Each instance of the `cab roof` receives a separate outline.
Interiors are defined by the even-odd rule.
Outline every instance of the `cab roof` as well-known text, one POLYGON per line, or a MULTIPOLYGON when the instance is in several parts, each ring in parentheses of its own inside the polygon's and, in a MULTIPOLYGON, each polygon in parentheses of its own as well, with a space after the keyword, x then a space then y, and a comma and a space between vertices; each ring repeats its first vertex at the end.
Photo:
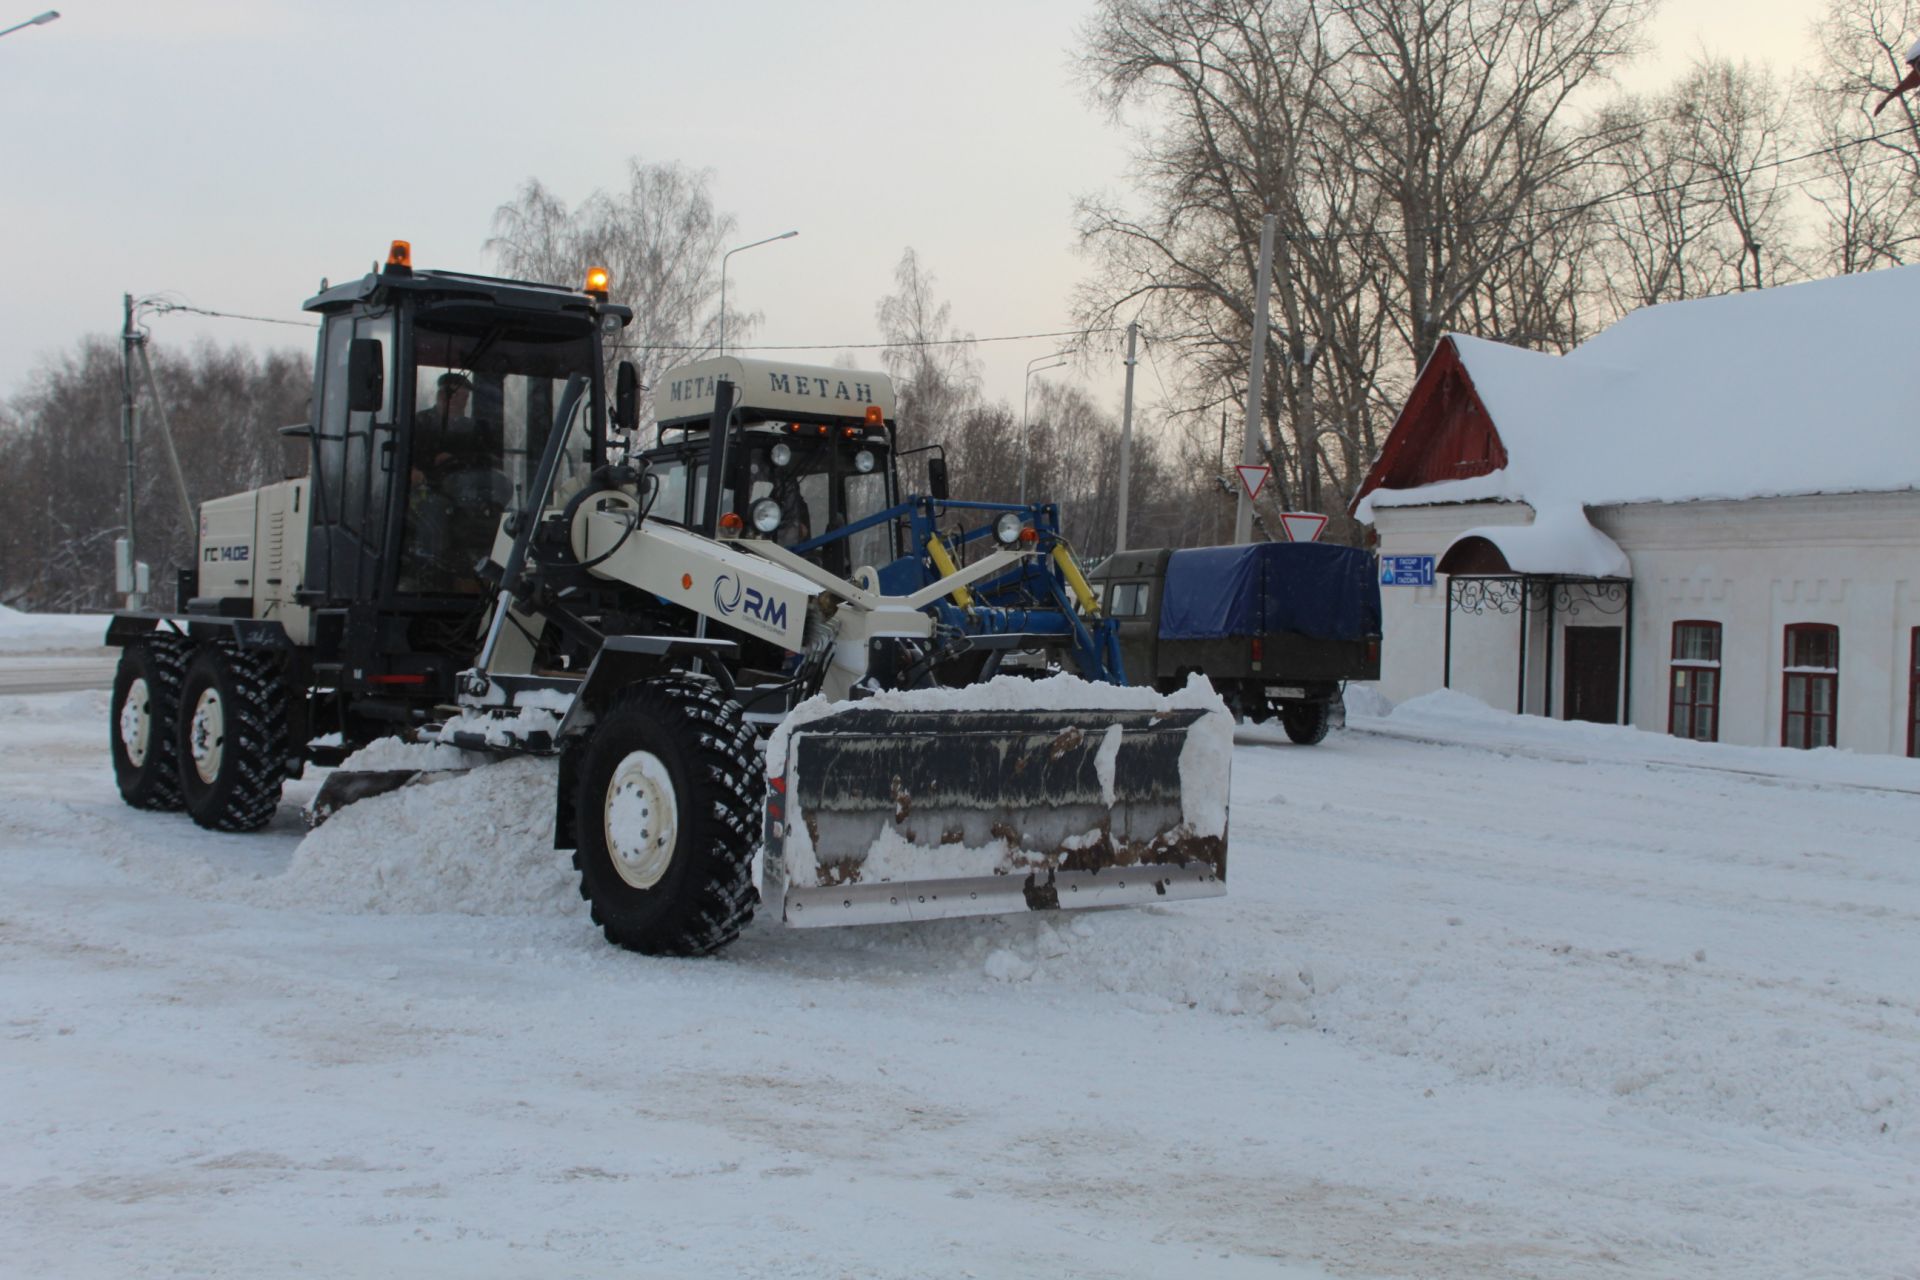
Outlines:
POLYGON ((740 357, 714 357, 675 367, 661 376, 654 389, 656 420, 664 426, 705 426, 711 419, 719 379, 732 381, 738 390, 736 414, 741 421, 771 420, 844 421, 857 424, 865 423, 869 406, 878 406, 882 419, 891 423, 897 414, 894 388, 886 373, 740 357))
POLYGON ((325 314, 368 302, 377 302, 407 295, 422 301, 463 301, 495 305, 509 310, 576 317, 591 325, 599 315, 616 314, 623 326, 631 321, 632 310, 624 305, 601 302, 576 288, 441 270, 397 271, 390 269, 372 271, 360 279, 327 288, 304 303, 303 310, 325 314))

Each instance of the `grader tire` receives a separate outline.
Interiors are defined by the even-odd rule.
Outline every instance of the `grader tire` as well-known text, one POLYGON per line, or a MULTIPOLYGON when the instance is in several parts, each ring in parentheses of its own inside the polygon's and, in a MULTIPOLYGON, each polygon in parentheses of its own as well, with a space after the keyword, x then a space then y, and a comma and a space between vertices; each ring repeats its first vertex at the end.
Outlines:
POLYGON ((286 687, 280 661, 275 655, 243 652, 216 645, 203 645, 187 663, 175 729, 180 782, 188 815, 200 826, 216 831, 249 832, 265 827, 277 809, 286 775, 288 724, 286 687))
POLYGON ((178 762, 176 724, 183 678, 190 651, 189 641, 170 635, 156 635, 123 648, 113 686, 110 716, 111 755, 118 789, 127 805, 146 810, 169 812, 181 810, 184 803, 178 762))
POLYGON ((574 815, 577 846, 573 858, 592 917, 610 942, 652 956, 708 955, 733 941, 751 919, 758 900, 750 875, 765 784, 753 733, 739 709, 708 678, 674 675, 636 684, 598 723, 580 749, 574 815))

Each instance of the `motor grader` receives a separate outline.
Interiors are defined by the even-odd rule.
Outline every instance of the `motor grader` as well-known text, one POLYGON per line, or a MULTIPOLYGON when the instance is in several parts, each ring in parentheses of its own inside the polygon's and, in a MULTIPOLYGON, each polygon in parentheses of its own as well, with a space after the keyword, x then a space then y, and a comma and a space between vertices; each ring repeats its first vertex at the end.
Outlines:
MULTIPOLYGON (((1001 522, 993 551, 911 593, 884 595, 871 565, 844 575, 732 522, 691 529, 665 510, 661 482, 633 449, 641 387, 630 362, 608 363, 632 312, 607 300, 605 272, 590 272, 585 290, 414 267, 398 240, 383 265, 304 304, 321 319, 311 419, 287 431, 308 445, 309 475, 203 504, 196 568, 183 574, 177 610, 116 614, 107 640, 123 649, 111 703, 111 753, 121 796, 137 808, 181 811, 209 830, 255 831, 274 817, 285 781, 391 736, 490 753, 555 755, 554 846, 572 850, 582 894, 609 941, 650 954, 703 955, 732 941, 764 899, 788 925, 823 925, 1162 900, 1224 893, 1226 818, 1219 764, 1232 727, 1219 709, 1140 704, 1140 690, 1034 702, 993 686, 923 699, 946 635, 933 605, 1043 555, 1020 520, 1001 522), (794 707, 770 758, 734 695, 749 673, 756 689, 785 683, 794 707), (1206 772, 1219 796, 1199 804, 1182 783, 1206 772)), ((330 777, 336 804, 410 780, 404 771, 330 777)), ((881 411, 849 390, 826 425, 859 429, 881 411)), ((713 447, 723 449, 735 389, 722 378, 713 395, 713 447)))

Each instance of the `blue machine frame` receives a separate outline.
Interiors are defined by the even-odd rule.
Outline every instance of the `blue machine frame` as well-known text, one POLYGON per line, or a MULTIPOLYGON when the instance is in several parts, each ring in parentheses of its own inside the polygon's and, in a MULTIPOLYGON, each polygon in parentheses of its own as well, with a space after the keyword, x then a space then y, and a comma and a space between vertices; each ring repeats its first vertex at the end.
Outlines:
POLYGON ((1119 685, 1126 684, 1115 619, 1100 615, 1089 624, 1076 607, 1073 593, 1051 554, 1061 540, 1057 504, 1011 504, 941 499, 915 495, 898 504, 788 548, 799 555, 903 517, 908 520, 913 551, 878 570, 880 591, 890 595, 906 595, 932 584, 941 576, 931 561, 928 545, 937 535, 953 552, 992 535, 993 518, 1003 512, 1017 512, 1036 535, 1036 547, 1042 554, 999 576, 971 586, 974 603, 965 607, 947 597, 929 608, 940 625, 966 635, 1030 634, 1039 637, 1065 636, 1084 678, 1119 685), (954 511, 981 512, 986 519, 949 540, 939 528, 940 517, 954 511))

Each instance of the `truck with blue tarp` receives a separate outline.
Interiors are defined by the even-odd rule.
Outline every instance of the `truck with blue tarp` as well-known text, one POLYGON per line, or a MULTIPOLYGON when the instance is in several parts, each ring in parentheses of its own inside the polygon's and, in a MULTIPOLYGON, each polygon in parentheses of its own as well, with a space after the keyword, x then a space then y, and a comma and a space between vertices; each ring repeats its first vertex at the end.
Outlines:
POLYGON ((1343 687, 1348 680, 1378 680, 1382 619, 1377 566, 1369 551, 1331 544, 1276 542, 1174 550, 1129 550, 1110 556, 1088 575, 1101 598, 1104 612, 1118 624, 1119 646, 1128 683, 1175 689, 1194 671, 1206 675, 1237 715, 1258 722, 1277 717, 1295 743, 1318 743, 1333 724, 1344 720, 1343 687))

